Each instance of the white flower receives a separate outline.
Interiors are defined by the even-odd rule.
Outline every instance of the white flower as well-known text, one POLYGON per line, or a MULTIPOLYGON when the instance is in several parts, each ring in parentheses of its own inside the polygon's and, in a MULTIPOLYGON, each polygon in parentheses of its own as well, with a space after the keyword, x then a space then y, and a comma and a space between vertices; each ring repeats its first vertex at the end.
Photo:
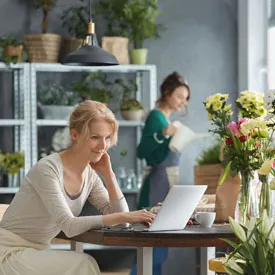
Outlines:
POLYGON ((266 159, 258 171, 258 174, 261 175, 267 175, 271 172, 273 163, 274 160, 268 159, 266 159))
POLYGON ((68 127, 63 128, 65 129, 61 129, 57 130, 53 136, 52 141, 52 145, 53 149, 57 152, 59 152, 63 150, 68 149, 71 145, 71 141, 70 132, 68 127))

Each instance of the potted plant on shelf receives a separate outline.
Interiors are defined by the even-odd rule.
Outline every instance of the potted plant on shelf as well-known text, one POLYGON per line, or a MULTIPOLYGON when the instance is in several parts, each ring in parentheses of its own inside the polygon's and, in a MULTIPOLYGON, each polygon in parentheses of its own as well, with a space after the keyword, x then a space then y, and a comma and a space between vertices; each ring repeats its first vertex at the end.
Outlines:
POLYGON ((131 94, 136 92, 137 88, 137 85, 135 81, 131 80, 126 81, 121 79, 116 79, 115 82, 118 86, 119 87, 118 89, 122 90, 122 98, 120 104, 120 112, 123 118, 127 120, 139 120, 142 118, 144 109, 142 105, 139 101, 134 98, 131 98, 131 94))
POLYGON ((19 173, 21 169, 22 168, 23 168, 25 163, 24 160, 24 154, 20 152, 16 152, 12 153, 8 152, 4 154, 1 153, 2 157, 2 163, 4 174, 8 175, 8 187, 17 187, 20 185, 19 180, 19 173))
POLYGON ((101 71, 96 71, 98 72, 93 72, 88 74, 84 74, 82 78, 78 81, 72 83, 72 88, 78 95, 81 99, 83 101, 89 99, 96 101, 98 101, 104 103, 108 106, 108 104, 112 98, 111 90, 114 84, 110 81, 107 78, 107 74, 101 71))
POLYGON ((144 40, 151 38, 155 39, 160 37, 160 31, 164 29, 161 24, 156 24, 156 20, 161 11, 158 7, 158 0, 131 0, 126 3, 123 8, 123 19, 126 25, 128 25, 128 37, 131 43, 133 43, 133 48, 130 52, 131 59, 133 64, 146 64, 147 58, 148 49, 144 48, 144 40))
POLYGON ((28 53, 30 63, 31 62, 36 62, 57 63, 58 61, 59 52, 61 41, 61 35, 47 33, 48 21, 49 14, 52 9, 56 6, 58 0, 33 0, 34 4, 37 9, 41 9, 43 13, 42 27, 42 34, 28 34, 24 36, 24 44, 28 53))
MULTIPOLYGON (((84 5, 77 6, 75 7, 71 7, 65 10, 64 11, 61 17, 62 23, 62 27, 67 29, 68 33, 70 34, 70 37, 63 37, 62 55, 64 55, 64 56, 77 49, 81 46, 83 39, 87 33, 88 12, 86 4, 84 5)), ((82 4, 85 0, 79 0, 82 4)))
POLYGON ((0 46, 2 49, 2 57, 3 61, 7 64, 12 63, 17 63, 22 62, 22 61, 23 41, 15 38, 13 37, 4 37, 0 38, 0 46))
POLYGON ((104 20, 106 24, 106 30, 101 40, 102 48, 115 56, 120 64, 129 64, 128 43, 129 43, 128 34, 128 26, 124 19, 124 12, 123 8, 128 1, 129 0, 111 0, 113 1, 105 0, 97 1, 95 7, 95 12, 97 15, 101 15, 104 20))
POLYGON ((44 119, 57 119, 66 120, 69 116, 73 109, 75 104, 79 103, 81 100, 75 92, 66 90, 61 86, 55 84, 48 87, 43 88, 38 94, 38 99, 39 105, 44 115, 44 119))

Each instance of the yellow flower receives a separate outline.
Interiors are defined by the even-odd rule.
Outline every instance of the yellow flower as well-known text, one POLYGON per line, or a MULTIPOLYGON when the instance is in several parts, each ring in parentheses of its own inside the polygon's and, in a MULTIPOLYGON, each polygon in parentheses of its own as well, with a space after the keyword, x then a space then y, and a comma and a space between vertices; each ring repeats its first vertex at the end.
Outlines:
POLYGON ((258 174, 263 175, 267 175, 271 172, 272 168, 272 165, 274 160, 268 159, 266 160, 265 160, 261 167, 258 171, 258 174))
POLYGON ((209 113, 208 114, 208 120, 212 120, 213 119, 213 115, 209 113))

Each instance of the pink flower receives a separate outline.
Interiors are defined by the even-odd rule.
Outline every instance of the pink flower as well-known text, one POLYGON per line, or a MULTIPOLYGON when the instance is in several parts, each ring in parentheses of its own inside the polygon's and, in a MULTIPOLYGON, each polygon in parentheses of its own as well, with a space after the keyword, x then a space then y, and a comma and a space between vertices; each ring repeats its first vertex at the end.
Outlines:
POLYGON ((227 125, 227 127, 235 137, 236 136, 239 134, 239 128, 237 124, 235 123, 237 122, 231 122, 231 123, 227 125))
POLYGON ((261 147, 261 143, 260 142, 256 142, 257 147, 261 148, 259 147, 261 147))
POLYGON ((243 123, 248 121, 250 119, 246 118, 239 118, 238 121, 238 126, 240 129, 240 125, 243 123))

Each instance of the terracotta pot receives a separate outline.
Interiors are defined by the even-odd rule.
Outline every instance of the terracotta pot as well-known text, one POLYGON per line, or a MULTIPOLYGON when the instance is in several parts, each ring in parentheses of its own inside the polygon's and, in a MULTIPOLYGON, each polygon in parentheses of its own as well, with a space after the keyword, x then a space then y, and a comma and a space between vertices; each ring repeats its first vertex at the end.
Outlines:
POLYGON ((15 62, 17 63, 22 61, 22 55, 23 45, 19 45, 15 46, 12 45, 5 47, 3 52, 3 56, 6 57, 14 57, 16 58, 17 56, 17 60, 15 62))

